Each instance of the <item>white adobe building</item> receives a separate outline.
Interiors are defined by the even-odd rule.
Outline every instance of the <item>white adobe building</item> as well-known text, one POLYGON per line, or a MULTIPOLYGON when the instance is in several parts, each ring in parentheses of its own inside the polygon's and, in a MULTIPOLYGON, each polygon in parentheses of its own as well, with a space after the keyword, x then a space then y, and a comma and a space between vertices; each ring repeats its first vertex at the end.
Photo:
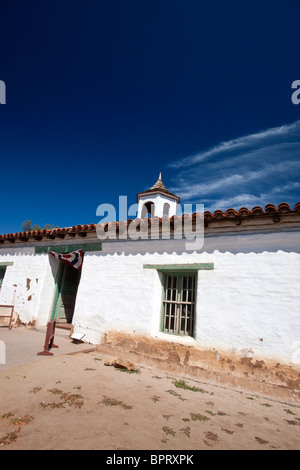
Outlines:
MULTIPOLYGON (((82 225, 66 228, 0 235, 0 304, 13 304, 15 308, 15 323, 45 326, 50 319, 71 324, 75 333, 81 335, 86 342, 99 345, 104 337, 112 332, 124 335, 142 335, 168 342, 172 340, 185 345, 227 351, 251 351, 256 358, 268 358, 294 365, 300 343, 300 294, 299 290, 300 268, 300 201, 292 208, 286 203, 275 206, 234 209, 204 213, 204 244, 200 249, 186 250, 186 240, 173 237, 175 224, 181 224, 184 218, 175 215, 179 197, 167 191, 160 178, 151 189, 138 194, 138 219, 117 223, 106 223, 102 228, 106 231, 113 226, 116 230, 116 239, 98 239, 96 224, 82 225), (84 254, 82 269, 78 270, 57 259, 48 253, 71 253, 81 249, 84 254), (130 223, 150 231, 155 226, 156 236, 149 239, 132 239, 123 236, 130 223), (166 219, 170 223, 171 239, 162 239, 161 226, 166 219)), ((195 216, 189 216, 189 220, 195 221, 195 216)))

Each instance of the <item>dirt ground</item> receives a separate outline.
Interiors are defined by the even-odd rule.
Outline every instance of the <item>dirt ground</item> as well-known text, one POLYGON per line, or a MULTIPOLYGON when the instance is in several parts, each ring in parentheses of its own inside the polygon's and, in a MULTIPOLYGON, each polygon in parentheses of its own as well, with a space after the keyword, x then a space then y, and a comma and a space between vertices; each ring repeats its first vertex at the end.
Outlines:
POLYGON ((0 419, 0 450, 7 450, 168 450, 275 450, 299 450, 300 436, 300 402, 286 402, 281 398, 269 397, 205 381, 198 377, 192 378, 160 370, 152 366, 139 364, 136 371, 130 372, 104 365, 107 358, 100 350, 54 357, 1 372, 0 419))

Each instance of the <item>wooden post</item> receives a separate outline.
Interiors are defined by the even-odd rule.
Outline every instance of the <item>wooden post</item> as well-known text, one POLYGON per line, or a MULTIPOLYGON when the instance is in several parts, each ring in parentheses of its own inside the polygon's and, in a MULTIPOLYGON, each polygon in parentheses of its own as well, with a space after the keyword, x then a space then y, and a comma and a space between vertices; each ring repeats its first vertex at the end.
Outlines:
POLYGON ((14 311, 14 306, 12 305, 0 305, 0 317, 6 317, 10 318, 9 323, 9 329, 12 329, 12 322, 14 311), (11 309, 11 311, 9 315, 8 316, 5 312, 5 308, 6 310, 7 308, 11 309), (4 313, 3 311, 4 309, 4 313))
POLYGON ((53 343, 54 339, 55 331, 56 321, 55 319, 47 323, 46 339, 45 340, 44 350, 41 352, 37 353, 37 355, 53 356, 53 353, 50 352, 50 349, 54 348, 58 348, 58 346, 53 343))

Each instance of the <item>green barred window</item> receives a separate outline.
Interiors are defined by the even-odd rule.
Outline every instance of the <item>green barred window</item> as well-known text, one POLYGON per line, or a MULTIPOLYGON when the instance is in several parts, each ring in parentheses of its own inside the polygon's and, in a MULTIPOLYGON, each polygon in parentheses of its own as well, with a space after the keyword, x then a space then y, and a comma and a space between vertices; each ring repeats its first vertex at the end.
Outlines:
POLYGON ((4 277, 6 269, 6 266, 0 266, 0 290, 2 285, 2 284, 4 277))
POLYGON ((184 336, 186 335, 193 336, 194 332, 195 310, 196 288, 196 274, 163 274, 164 289, 163 300, 162 331, 166 333, 184 336))

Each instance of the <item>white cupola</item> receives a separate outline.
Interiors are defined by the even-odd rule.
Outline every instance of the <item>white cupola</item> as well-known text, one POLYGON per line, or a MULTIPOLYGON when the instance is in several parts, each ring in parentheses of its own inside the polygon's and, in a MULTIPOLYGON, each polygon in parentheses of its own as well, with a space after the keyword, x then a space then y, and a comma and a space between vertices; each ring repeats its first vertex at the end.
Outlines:
POLYGON ((160 172, 157 182, 153 185, 151 189, 141 192, 137 194, 138 212, 138 218, 142 219, 146 217, 161 217, 165 216, 170 217, 176 215, 176 211, 180 198, 173 194, 168 191, 162 181, 161 174, 160 172))

